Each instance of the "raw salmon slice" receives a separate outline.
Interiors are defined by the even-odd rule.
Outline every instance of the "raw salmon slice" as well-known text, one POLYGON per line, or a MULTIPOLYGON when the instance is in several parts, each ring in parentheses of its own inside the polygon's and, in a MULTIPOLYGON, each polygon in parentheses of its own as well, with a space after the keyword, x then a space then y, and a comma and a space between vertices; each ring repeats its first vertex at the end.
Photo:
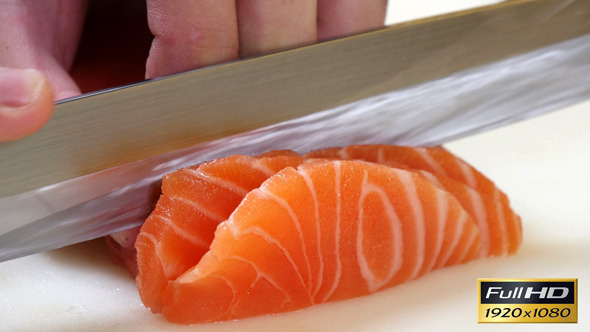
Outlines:
MULTIPOLYGON (((263 181, 287 166, 297 166, 303 162, 303 158, 287 151, 277 151, 256 157, 237 155, 182 169, 164 176, 162 184, 162 194, 154 210, 143 225, 135 243, 137 251, 137 283, 143 303, 154 312, 159 312, 161 305, 161 294, 168 281, 176 278, 199 262, 203 254, 207 252, 218 224, 227 219, 246 194, 253 189, 258 188, 263 181)), ((133 262, 126 265, 134 267, 133 262)))
POLYGON ((463 183, 480 192, 502 200, 508 202, 506 194, 499 190, 493 182, 466 162, 451 153, 442 146, 432 147, 418 147, 387 145, 353 145, 342 148, 329 148, 313 151, 304 156, 308 158, 335 158, 347 160, 355 159, 368 161, 378 163, 395 163, 407 166, 412 169, 427 171, 434 174, 444 176, 463 183))
MULTIPOLYGON (((382 165, 359 161, 325 161, 284 168, 247 194, 230 216, 217 227, 210 248, 194 266, 179 276, 177 268, 166 283, 161 302, 161 311, 170 321, 180 323, 196 323, 225 320, 300 309, 316 304, 361 296, 417 278, 435 268, 463 263, 478 257, 481 243, 479 227, 453 196, 415 173, 382 165)), ((163 255, 155 248, 163 231, 183 242, 183 233, 170 228, 184 229, 184 220, 175 220, 173 225, 143 229, 138 239, 139 255, 163 255)), ((163 208, 154 218, 158 220, 167 211, 163 208)), ((150 286, 149 282, 140 285, 140 293, 150 286)))
POLYGON ((461 182, 440 175, 436 175, 426 171, 416 171, 441 189, 445 190, 454 196, 477 223, 480 229, 482 242, 480 257, 505 256, 516 253, 522 242, 522 228, 521 219, 511 208, 506 201, 478 191, 473 189, 461 182))
POLYGON ((439 187, 453 194, 479 225, 481 230, 482 244, 480 256, 504 256, 516 253, 522 242, 522 226, 520 217, 510 208, 509 201, 506 195, 497 188, 495 184, 472 166, 451 153, 442 147, 417 147, 382 145, 353 145, 343 148, 330 148, 313 151, 304 156, 308 158, 333 158, 345 160, 363 160, 387 165, 398 168, 415 171, 422 175, 439 187))

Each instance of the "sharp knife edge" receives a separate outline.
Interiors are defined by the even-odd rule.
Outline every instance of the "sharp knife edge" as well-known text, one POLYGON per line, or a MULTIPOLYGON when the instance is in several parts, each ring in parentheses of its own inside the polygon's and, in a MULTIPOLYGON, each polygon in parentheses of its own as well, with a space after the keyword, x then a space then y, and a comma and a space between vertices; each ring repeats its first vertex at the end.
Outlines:
MULTIPOLYGON (((12 196, 15 200, 0 200, 0 211, 23 211, 39 205, 37 200, 48 201, 66 191, 84 201, 74 206, 64 205, 65 210, 48 210, 37 216, 29 215, 30 221, 34 221, 0 236, 0 261, 6 260, 91 239, 138 225, 146 218, 158 192, 158 182, 162 174, 180 167, 233 153, 255 153, 271 149, 286 148, 302 151, 329 146, 377 142, 416 145, 433 145, 561 108, 587 99, 590 94, 590 60, 590 34, 579 38, 489 65, 462 72, 439 80, 384 94, 322 112, 254 131, 203 144, 187 149, 136 162, 107 171, 71 180, 23 195, 12 196), (84 197, 86 188, 95 186, 99 182, 105 186, 106 193, 95 198, 84 197)), ((72 198, 62 198, 62 203, 72 204, 72 198)), ((8 218, 0 221, 0 225, 8 225, 8 218)), ((52 203, 60 205, 59 199, 52 203)))
POLYGON ((41 131, 23 140, 0 144, 0 199, 70 179, 234 134, 270 125, 373 96, 443 77, 461 71, 582 35, 590 31, 590 2, 585 0, 515 0, 494 5, 406 23, 375 31, 256 58, 218 66, 82 97, 57 105, 54 117, 41 131))

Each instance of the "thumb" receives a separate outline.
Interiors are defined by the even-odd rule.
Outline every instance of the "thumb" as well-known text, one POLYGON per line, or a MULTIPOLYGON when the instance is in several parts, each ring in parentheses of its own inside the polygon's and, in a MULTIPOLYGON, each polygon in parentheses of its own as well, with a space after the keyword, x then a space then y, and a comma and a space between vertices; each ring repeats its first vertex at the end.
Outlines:
POLYGON ((39 71, 32 69, 15 69, 0 67, 0 142, 15 140, 25 137, 40 129, 50 119, 54 106, 54 92, 48 79, 39 71))

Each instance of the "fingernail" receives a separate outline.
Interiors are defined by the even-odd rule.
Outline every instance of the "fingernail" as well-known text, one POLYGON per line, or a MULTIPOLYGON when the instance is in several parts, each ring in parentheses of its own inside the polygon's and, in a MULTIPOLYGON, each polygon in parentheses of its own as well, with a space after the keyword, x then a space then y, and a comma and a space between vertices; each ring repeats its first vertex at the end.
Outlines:
POLYGON ((67 91, 62 91, 56 94, 55 99, 58 100, 66 99, 72 97, 79 95, 80 95, 80 93, 79 91, 71 90, 65 90, 67 91))
POLYGON ((38 93, 38 89, 41 85, 42 79, 40 72, 32 69, 20 69, 0 68, 0 108, 5 110, 10 109, 14 109, 26 106, 32 102, 38 93))

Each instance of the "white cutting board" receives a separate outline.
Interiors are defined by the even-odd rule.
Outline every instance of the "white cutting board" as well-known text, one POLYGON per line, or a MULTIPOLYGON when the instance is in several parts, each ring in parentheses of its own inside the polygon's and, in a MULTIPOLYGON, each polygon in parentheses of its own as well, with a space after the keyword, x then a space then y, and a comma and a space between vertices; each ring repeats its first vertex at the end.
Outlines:
MULTIPOLYGON (((418 280, 363 298, 323 305, 292 313, 246 319, 238 321, 188 327, 169 324, 160 316, 152 315, 140 302, 134 282, 123 268, 112 265, 103 242, 98 240, 7 262, 0 263, 0 331, 127 331, 131 330, 230 331, 458 331, 490 330, 590 331, 590 306, 586 300, 590 298, 590 227, 590 101, 558 112, 448 144, 447 147, 490 177, 510 197, 513 207, 522 217, 524 229, 524 242, 518 254, 507 258, 486 259, 434 272, 418 280), (487 325, 477 324, 477 278, 509 278, 552 277, 579 278, 579 323, 566 325, 521 324, 487 325)), ((389 16, 389 21, 396 21, 474 6, 495 1, 448 1, 444 7, 436 1, 399 0, 389 8, 398 14, 389 16)))

